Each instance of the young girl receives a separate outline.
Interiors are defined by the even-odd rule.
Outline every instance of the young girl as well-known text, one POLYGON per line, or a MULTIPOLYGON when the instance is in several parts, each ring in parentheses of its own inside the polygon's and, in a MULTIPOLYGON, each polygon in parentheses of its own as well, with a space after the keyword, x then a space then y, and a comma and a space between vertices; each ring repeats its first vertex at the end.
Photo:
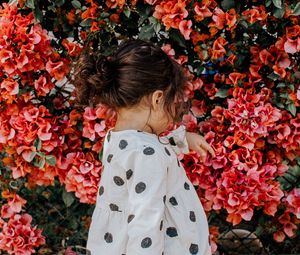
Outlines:
POLYGON ((211 255, 209 241, 208 222, 200 200, 194 188, 177 157, 181 153, 188 153, 190 149, 196 150, 204 160, 208 151, 214 156, 214 151, 201 136, 185 131, 185 127, 181 125, 166 135, 160 136, 171 126, 180 120, 188 105, 183 99, 186 78, 179 64, 168 56, 161 48, 152 43, 136 39, 130 39, 122 42, 112 56, 106 57, 98 53, 83 52, 79 60, 75 77, 75 85, 77 89, 77 100, 82 105, 100 103, 114 109, 117 113, 117 119, 115 127, 109 129, 105 137, 102 158, 103 168, 95 210, 94 210, 88 236, 87 247, 93 255, 188 255, 192 254, 205 255, 211 255))

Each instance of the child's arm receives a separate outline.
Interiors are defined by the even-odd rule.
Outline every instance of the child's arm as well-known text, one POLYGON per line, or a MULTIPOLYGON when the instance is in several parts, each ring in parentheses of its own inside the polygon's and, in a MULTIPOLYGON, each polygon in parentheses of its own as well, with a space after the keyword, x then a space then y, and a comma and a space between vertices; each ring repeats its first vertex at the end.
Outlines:
POLYGON ((186 127, 184 125, 180 125, 179 127, 173 130, 168 134, 164 136, 162 136, 168 139, 174 150, 177 155, 181 153, 186 154, 187 154, 192 150, 197 152, 200 156, 203 162, 205 160, 208 151, 214 158, 215 156, 215 152, 213 148, 205 141, 204 137, 196 133, 186 131, 186 127))
POLYGON ((122 165, 129 174, 127 175, 128 203, 128 239, 126 255, 147 255, 162 254, 164 250, 164 243, 163 222, 166 194, 167 172, 168 163, 166 158, 163 157, 161 152, 154 147, 148 145, 148 146, 138 148, 125 152, 124 157, 121 159, 122 165))

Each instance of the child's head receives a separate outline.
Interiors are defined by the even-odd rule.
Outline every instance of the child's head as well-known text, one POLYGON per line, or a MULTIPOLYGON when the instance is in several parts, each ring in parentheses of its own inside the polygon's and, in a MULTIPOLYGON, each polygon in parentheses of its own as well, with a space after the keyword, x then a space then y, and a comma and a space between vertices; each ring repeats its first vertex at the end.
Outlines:
POLYGON ((127 39, 121 43, 111 56, 104 56, 98 52, 94 52, 88 49, 84 50, 81 55, 76 64, 73 82, 76 88, 76 105, 83 106, 89 105, 94 106, 100 103, 109 107, 116 111, 119 115, 131 111, 137 113, 140 109, 145 115, 145 108, 149 113, 149 118, 147 124, 151 123, 150 127, 160 127, 161 133, 170 123, 175 123, 181 120, 182 115, 187 109, 188 102, 184 102, 184 86, 187 80, 181 65, 167 55, 162 49, 151 42, 144 41, 139 39, 127 39))

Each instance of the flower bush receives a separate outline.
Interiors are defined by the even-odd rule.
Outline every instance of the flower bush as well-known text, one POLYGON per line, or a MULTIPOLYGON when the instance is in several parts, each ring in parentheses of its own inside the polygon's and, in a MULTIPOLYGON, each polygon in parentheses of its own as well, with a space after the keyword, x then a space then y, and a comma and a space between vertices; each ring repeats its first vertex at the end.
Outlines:
POLYGON ((300 236, 299 224, 300 220, 299 203, 300 177, 300 26, 299 21, 300 3, 291 0, 239 1, 227 0, 217 1, 163 0, 125 1, 117 0, 95 1, 91 0, 53 1, 29 0, 13 0, 0 6, 0 127, 1 187, 0 249, 9 254, 50 254, 65 250, 70 253, 70 245, 85 245, 88 230, 101 176, 103 140, 108 128, 113 127, 116 120, 116 113, 102 105, 86 107, 82 112, 74 107, 74 88, 69 81, 72 75, 72 66, 85 46, 91 46, 106 55, 110 54, 123 38, 136 37, 156 42, 171 57, 182 65, 188 77, 185 93, 186 100, 191 100, 191 112, 182 118, 188 130, 202 134, 216 151, 216 157, 208 156, 205 162, 201 162, 198 154, 192 151, 179 157, 203 204, 209 219, 212 252, 223 249, 218 244, 218 238, 227 226, 234 227, 248 225, 263 242, 267 250, 274 253, 289 253, 300 249, 291 242, 300 236))

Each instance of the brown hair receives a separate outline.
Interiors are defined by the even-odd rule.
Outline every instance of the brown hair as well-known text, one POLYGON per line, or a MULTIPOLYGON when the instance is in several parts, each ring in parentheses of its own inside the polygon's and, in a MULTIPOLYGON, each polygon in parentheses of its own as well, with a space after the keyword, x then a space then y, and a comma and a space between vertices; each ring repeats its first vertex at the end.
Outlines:
POLYGON ((161 90, 165 92, 164 108, 172 118, 173 122, 181 121, 182 116, 187 110, 190 102, 184 102, 184 87, 187 81, 185 74, 181 65, 167 55, 160 47, 149 41, 131 38, 121 42, 115 52, 110 56, 105 56, 97 51, 93 51, 89 48, 84 48, 81 53, 78 60, 75 64, 75 70, 72 82, 75 87, 75 107, 93 106, 100 103, 109 107, 116 111, 120 107, 130 107, 136 105, 145 96, 147 96, 157 90, 161 90), (171 107, 176 100, 174 116, 171 107))

